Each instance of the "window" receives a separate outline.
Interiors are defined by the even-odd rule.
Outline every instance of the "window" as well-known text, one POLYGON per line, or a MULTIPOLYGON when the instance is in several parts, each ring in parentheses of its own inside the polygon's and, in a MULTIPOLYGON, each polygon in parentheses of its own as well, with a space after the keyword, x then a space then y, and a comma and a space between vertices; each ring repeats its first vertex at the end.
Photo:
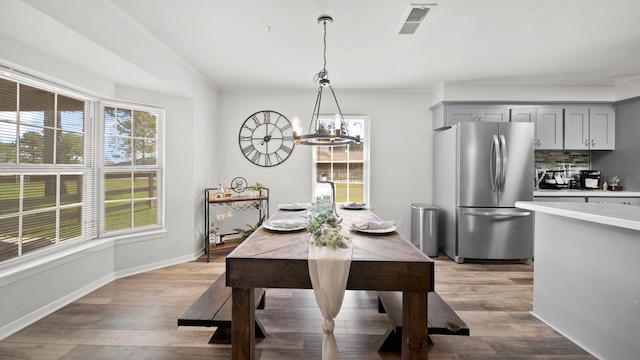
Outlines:
POLYGON ((159 225, 162 223, 158 193, 160 173, 159 146, 160 146, 159 127, 162 113, 157 109, 147 109, 124 104, 106 104, 100 107, 104 126, 104 153, 101 170, 101 179, 104 203, 102 209, 104 224, 102 232, 118 231, 159 225))
POLYGON ((34 251, 74 240, 86 240, 111 231, 134 231, 162 225, 161 188, 162 142, 161 131, 164 114, 163 109, 120 104, 101 107, 102 116, 96 116, 97 99, 22 75, 0 69, 0 262, 19 257, 34 251), (105 141, 95 141, 102 134, 105 141))
POLYGON ((91 145, 91 137, 86 135, 93 117, 93 102, 83 98, 53 90, 41 88, 18 81, 0 77, 0 261, 11 259, 44 247, 83 237, 92 237, 96 232, 82 224, 91 224, 93 205, 86 203, 86 196, 92 193, 86 183, 91 180, 91 160, 87 158, 85 148, 91 145))
MULTIPOLYGON (((367 136, 368 116, 345 116, 345 120, 350 136, 360 135, 362 142, 358 144, 352 144, 344 146, 327 147, 317 146, 314 152, 314 179, 319 180, 322 173, 327 174, 328 180, 334 182, 336 189, 336 202, 349 202, 368 203, 368 184, 369 175, 368 164, 368 150, 369 144, 367 136)), ((319 126, 329 129, 333 126, 333 117, 321 116, 318 120, 319 126)))

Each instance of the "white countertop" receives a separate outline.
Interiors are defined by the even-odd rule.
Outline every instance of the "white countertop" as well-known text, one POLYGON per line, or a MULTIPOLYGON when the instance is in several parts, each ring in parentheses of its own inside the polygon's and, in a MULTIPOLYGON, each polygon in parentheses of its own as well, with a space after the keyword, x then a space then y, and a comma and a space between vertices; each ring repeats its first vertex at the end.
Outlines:
POLYGON ((527 202, 519 201, 514 204, 518 208, 576 219, 634 230, 640 231, 640 207, 622 204, 607 203, 573 202, 527 202))
POLYGON ((586 190, 568 189, 564 190, 544 189, 540 189, 534 191, 533 195, 541 197, 640 197, 640 192, 628 191, 618 191, 596 190, 586 190))

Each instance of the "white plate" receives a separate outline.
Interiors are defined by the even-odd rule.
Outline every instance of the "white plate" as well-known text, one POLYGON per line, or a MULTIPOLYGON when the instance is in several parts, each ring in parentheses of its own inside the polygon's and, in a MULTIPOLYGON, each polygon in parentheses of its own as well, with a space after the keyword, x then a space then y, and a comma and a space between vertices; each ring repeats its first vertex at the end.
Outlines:
POLYGON ((355 210, 359 210, 366 209, 366 204, 362 203, 344 203, 346 204, 341 204, 340 207, 342 209, 355 210))
POLYGON ((285 232, 290 232, 302 230, 306 228, 307 224, 306 223, 302 223, 296 226, 288 227, 275 226, 268 220, 264 222, 263 223, 264 228, 272 231, 285 232))
POLYGON ((358 232, 364 233, 379 234, 384 234, 393 232, 397 229, 395 225, 388 228, 378 229, 359 229, 352 227, 351 226, 351 230, 358 232))
POLYGON ((293 211, 304 210, 306 210, 310 207, 309 206, 308 204, 300 204, 296 203, 294 204, 281 204, 278 206, 280 210, 293 211))

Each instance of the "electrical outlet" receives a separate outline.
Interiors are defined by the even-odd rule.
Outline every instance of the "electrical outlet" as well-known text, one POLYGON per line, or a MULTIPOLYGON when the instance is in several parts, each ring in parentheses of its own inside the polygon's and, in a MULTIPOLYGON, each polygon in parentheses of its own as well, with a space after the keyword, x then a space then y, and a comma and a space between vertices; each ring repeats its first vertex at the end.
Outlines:
POLYGON ((399 229, 403 228, 403 220, 397 220, 396 223, 396 227, 399 229))

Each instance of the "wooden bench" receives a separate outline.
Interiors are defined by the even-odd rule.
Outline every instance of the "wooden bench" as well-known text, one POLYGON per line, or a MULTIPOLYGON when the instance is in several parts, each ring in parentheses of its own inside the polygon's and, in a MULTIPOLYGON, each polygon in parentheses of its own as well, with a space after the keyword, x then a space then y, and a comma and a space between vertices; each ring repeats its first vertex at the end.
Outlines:
MULTIPOLYGON (((428 292, 428 334, 451 335, 457 335, 470 336, 470 331, 466 324, 449 306, 436 292, 428 292)), ((392 326, 383 339, 379 347, 379 351, 384 352, 400 352, 402 347, 402 293, 397 291, 378 291, 378 312, 387 314, 392 326)), ((428 343, 433 344, 432 340, 429 336, 428 343)))
MULTIPOLYGON (((224 273, 182 314, 178 319, 178 326, 187 326, 218 327, 208 343, 231 344, 231 339, 232 303, 231 297, 232 293, 232 288, 226 286, 226 273, 224 273)), ((255 289, 256 309, 264 309, 265 303, 265 293, 264 289, 255 289)), ((256 316, 255 323, 255 336, 265 338, 266 332, 256 316)))

